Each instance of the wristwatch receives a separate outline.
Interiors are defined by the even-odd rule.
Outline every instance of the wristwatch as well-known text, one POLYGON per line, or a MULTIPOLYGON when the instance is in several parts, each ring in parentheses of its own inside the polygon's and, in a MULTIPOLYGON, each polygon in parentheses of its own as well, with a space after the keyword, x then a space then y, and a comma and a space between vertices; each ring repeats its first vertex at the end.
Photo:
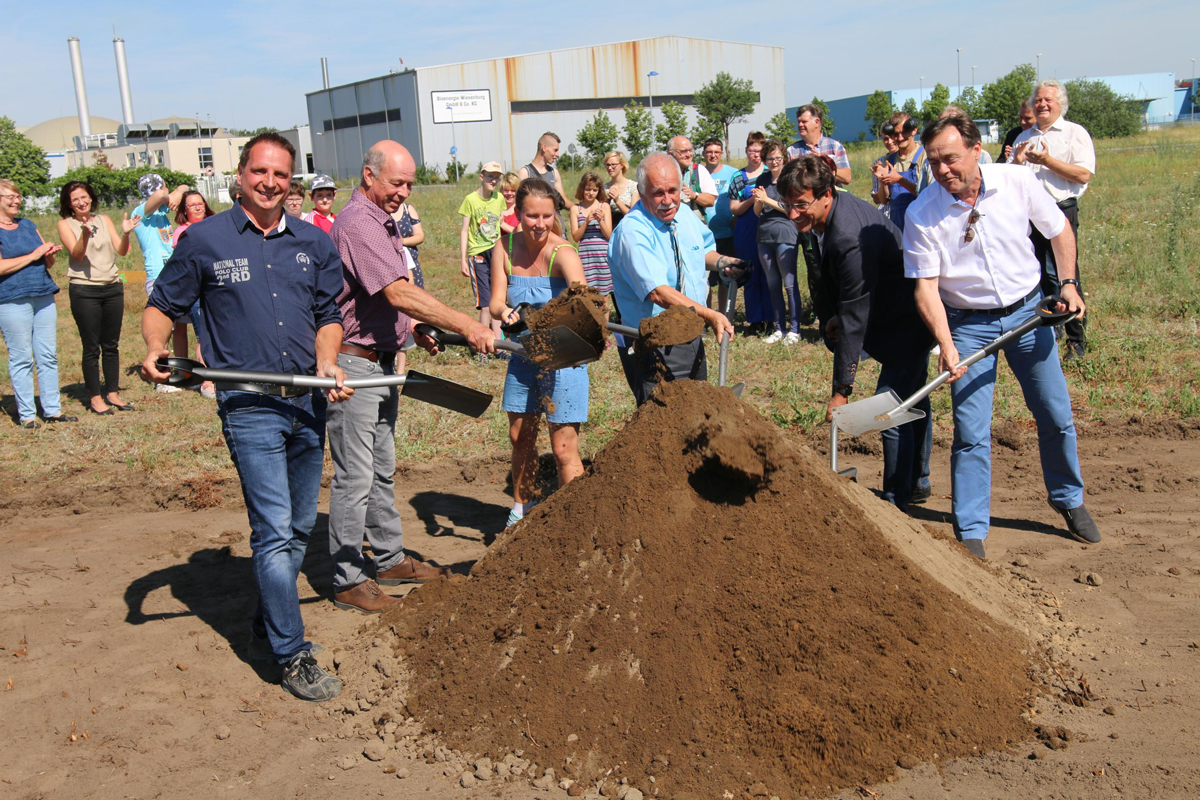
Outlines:
POLYGON ((835 385, 834 393, 847 397, 851 396, 854 388, 853 383, 848 385, 835 385))
POLYGON ((1081 286, 1077 279, 1065 279, 1059 281, 1060 286, 1070 285, 1074 285, 1077 289, 1081 286))

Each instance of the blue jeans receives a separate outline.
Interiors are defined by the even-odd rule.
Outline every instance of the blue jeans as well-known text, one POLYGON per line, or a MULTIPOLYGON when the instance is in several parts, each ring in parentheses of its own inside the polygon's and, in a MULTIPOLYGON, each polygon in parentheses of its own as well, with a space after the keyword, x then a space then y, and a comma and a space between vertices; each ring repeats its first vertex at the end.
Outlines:
POLYGON ((36 360, 43 412, 46 417, 57 417, 61 412, 56 345, 57 314, 53 293, 0 304, 0 330, 9 353, 9 375, 17 405, 18 419, 23 422, 36 418, 35 394, 33 368, 36 360))
POLYGON ((796 244, 765 244, 759 243, 759 258, 767 282, 770 299, 774 313, 775 329, 782 332, 799 333, 800 298, 796 275, 798 250, 796 244))
MULTIPOLYGON (((927 397, 913 407, 925 413, 925 417, 881 432, 884 465, 883 472, 883 499, 906 511, 915 488, 929 488, 929 465, 932 440, 932 429, 930 417, 930 403, 927 397)), ((913 394, 927 382, 928 351, 910 359, 890 361, 882 364, 876 394, 892 390, 903 400, 913 394)))
POLYGON ((254 393, 220 391, 217 397, 223 432, 241 483, 251 529, 252 569, 260 595, 254 627, 265 634, 278 661, 283 664, 296 654, 311 647, 304 637, 304 626, 300 612, 297 582, 310 534, 315 524, 322 469, 327 401, 319 393, 284 399, 254 393))
MULTIPOLYGON (((1025 401, 1037 424, 1040 456, 1044 482, 1052 505, 1070 510, 1083 504, 1083 482, 1077 451, 1077 440, 1067 385, 1061 368, 1053 329, 1039 326, 1002 350, 1022 389, 1025 401)), ((951 385, 955 429, 951 455, 953 509, 955 533, 962 539, 986 539, 990 520, 991 460, 991 416, 998 357, 993 354, 970 367, 964 376, 951 385)), ((1041 294, 1007 317, 998 317, 946 308, 952 338, 961 358, 966 356, 1032 317, 1041 294)))

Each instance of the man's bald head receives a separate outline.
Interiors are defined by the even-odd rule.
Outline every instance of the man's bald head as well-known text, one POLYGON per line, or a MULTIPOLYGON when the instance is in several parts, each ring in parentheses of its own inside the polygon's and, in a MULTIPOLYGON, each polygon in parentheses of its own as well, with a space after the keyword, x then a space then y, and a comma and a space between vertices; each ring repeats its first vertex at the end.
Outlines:
POLYGON ((640 162, 637 172, 637 185, 643 203, 650 212, 664 222, 670 222, 678 211, 682 178, 679 163, 672 155, 664 152, 657 152, 648 155, 640 162))
POLYGON ((668 153, 673 156, 683 170, 690 169, 694 161, 694 149, 692 144, 686 136, 679 135, 669 140, 668 147, 668 153))
POLYGON ((408 150, 396 141, 383 140, 372 146, 364 156, 361 187, 363 193, 379 207, 390 214, 396 213, 409 195, 415 178, 415 162, 408 150))

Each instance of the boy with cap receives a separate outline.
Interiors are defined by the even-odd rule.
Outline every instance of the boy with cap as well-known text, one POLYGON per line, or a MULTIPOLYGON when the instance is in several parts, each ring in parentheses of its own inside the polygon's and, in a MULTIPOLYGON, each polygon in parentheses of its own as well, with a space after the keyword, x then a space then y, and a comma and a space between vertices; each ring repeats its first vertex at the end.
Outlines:
MULTIPOLYGON (((165 182, 161 176, 155 173, 147 173, 139 178, 137 185, 138 191, 143 200, 132 212, 132 218, 141 217, 141 223, 134 229, 143 257, 146 276, 145 288, 148 298, 151 293, 155 282, 173 251, 171 240, 171 221, 181 202, 183 195, 190 190, 190 186, 183 184, 168 192, 165 182)), ((174 353, 178 356, 186 356, 188 352, 187 324, 190 320, 184 318, 176 322, 173 332, 174 353)), ((179 391, 177 387, 157 383, 156 392, 171 393, 179 391)))
POLYGON ((336 216, 332 211, 333 202, 338 188, 332 178, 326 175, 320 174, 314 177, 310 185, 310 195, 315 208, 302 216, 302 220, 317 226, 327 234, 329 234, 336 216))
POLYGON ((480 188, 467 195, 457 211, 463 218, 460 234, 461 273, 471 280, 473 294, 481 323, 491 327, 497 339, 502 338, 499 320, 493 320, 489 310, 491 299, 490 272, 490 253, 501 233, 500 224, 506 210, 505 198, 496 190, 504 170, 498 162, 492 161, 484 164, 480 173, 480 188))

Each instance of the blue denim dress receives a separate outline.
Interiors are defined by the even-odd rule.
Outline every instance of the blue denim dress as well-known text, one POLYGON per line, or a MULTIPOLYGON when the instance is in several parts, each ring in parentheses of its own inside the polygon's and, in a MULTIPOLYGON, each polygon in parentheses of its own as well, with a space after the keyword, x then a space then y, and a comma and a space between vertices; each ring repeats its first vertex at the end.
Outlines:
MULTIPOLYGON (((588 421, 589 380, 586 366, 571 367, 558 370, 544 370, 525 358, 514 356, 509 361, 502 403, 503 410, 516 413, 545 413, 548 421, 557 424, 580 423, 588 421)), ((567 289, 566 280, 541 276, 510 276, 508 278, 508 306, 514 307, 523 302, 528 303, 536 310, 567 289)))

